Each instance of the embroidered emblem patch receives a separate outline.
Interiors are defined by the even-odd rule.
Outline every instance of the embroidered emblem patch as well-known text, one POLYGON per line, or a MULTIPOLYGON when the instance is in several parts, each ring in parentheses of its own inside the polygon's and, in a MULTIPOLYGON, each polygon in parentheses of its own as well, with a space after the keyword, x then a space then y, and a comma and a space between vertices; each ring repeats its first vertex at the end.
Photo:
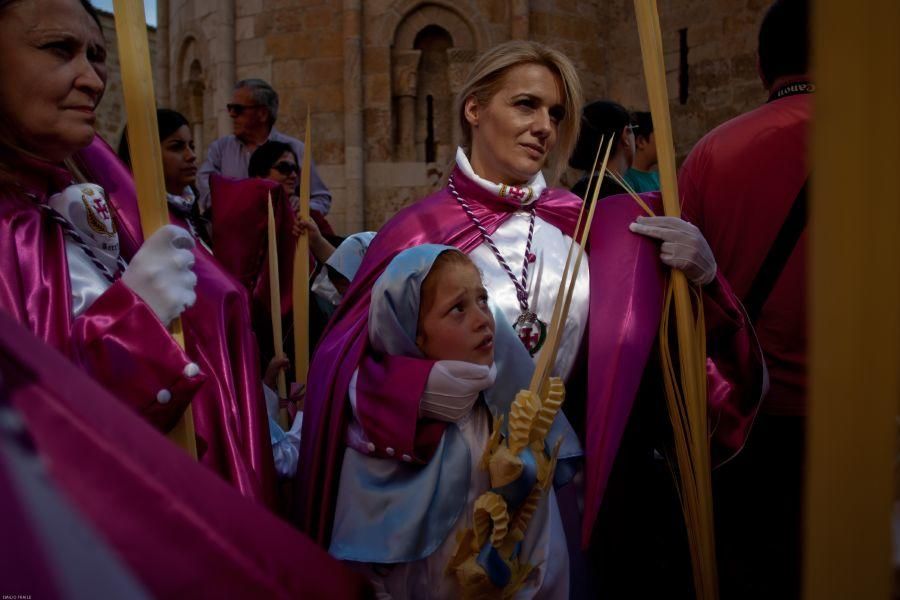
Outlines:
POLYGON ((109 208, 102 194, 97 195, 92 188, 86 187, 82 192, 82 200, 85 210, 87 222, 92 231, 105 236, 112 236, 117 233, 115 222, 112 218, 109 208))
POLYGON ((529 185, 523 188, 514 186, 509 186, 505 184, 500 184, 499 197, 504 198, 508 197, 520 203, 520 205, 524 205, 530 202, 533 197, 533 190, 529 185))

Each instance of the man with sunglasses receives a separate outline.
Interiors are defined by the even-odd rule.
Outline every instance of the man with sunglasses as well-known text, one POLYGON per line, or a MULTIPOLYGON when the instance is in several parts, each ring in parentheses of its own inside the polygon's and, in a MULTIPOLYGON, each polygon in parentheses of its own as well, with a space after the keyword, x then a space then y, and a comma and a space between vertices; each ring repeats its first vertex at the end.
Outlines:
MULTIPOLYGON (((304 144, 299 140, 278 131, 274 126, 278 114, 279 100, 277 92, 265 81, 260 79, 246 79, 238 82, 234 87, 232 101, 227 106, 234 133, 214 141, 208 148, 206 159, 200 169, 197 178, 200 208, 205 212, 210 208, 209 177, 214 173, 234 178, 248 178, 248 168, 251 156, 256 149, 268 141, 278 141, 290 145, 299 160, 303 158, 304 144)), ((331 194, 317 173, 316 166, 312 163, 310 187, 311 192, 310 209, 327 216, 331 205, 331 194)))

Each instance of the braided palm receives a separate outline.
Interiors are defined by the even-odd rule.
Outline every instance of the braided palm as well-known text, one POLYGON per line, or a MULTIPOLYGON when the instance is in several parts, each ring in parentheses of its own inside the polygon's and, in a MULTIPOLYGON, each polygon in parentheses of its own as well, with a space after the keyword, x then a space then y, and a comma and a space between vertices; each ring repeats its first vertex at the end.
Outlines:
POLYGON ((543 442, 565 398, 565 387, 560 377, 551 377, 549 381, 549 390, 546 397, 543 401, 534 422, 530 437, 530 441, 534 442, 537 441, 543 442))

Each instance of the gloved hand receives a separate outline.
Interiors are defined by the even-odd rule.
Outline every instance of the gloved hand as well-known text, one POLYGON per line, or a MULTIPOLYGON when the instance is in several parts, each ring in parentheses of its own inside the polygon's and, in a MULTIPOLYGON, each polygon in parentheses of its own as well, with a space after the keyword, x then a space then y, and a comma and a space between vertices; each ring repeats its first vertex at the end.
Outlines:
POLYGON ((699 229, 691 223, 675 217, 658 216, 656 217, 640 217, 628 226, 632 232, 662 240, 660 257, 663 263, 673 268, 683 271, 689 280, 696 284, 705 285, 711 282, 715 277, 717 266, 711 249, 699 229))
POLYGON ((288 431, 283 431, 274 419, 269 418, 270 430, 270 436, 273 448, 273 455, 276 473, 283 477, 293 477, 296 473, 298 462, 302 428, 303 412, 297 412, 291 427, 288 431))
POLYGON ((342 296, 334 285, 329 276, 327 268, 323 268, 315 278, 311 287, 311 291, 334 307, 340 303, 342 296))
POLYGON ((462 361, 443 360, 435 363, 430 373, 419 407, 419 416, 450 422, 458 421, 468 414, 477 400, 479 393, 493 385, 496 375, 496 367, 493 363, 490 367, 462 361))
POLYGON ((123 283, 140 296, 166 326, 186 309, 194 304, 196 297, 194 290, 197 280, 192 270, 195 258, 191 251, 194 247, 194 240, 190 233, 180 227, 166 224, 147 239, 135 255, 122 277, 123 283))

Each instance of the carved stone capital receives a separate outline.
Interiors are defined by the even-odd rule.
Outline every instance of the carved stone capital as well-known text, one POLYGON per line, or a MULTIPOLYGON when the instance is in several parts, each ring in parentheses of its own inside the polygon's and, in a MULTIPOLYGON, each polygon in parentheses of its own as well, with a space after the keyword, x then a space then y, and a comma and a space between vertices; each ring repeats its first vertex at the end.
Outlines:
POLYGON ((446 50, 448 62, 448 81, 450 88, 454 93, 460 90, 471 69, 472 65, 477 57, 477 53, 474 49, 456 48, 450 48, 446 50))
POLYGON ((392 91, 395 96, 410 96, 415 97, 417 90, 417 73, 422 54, 421 50, 403 50, 392 52, 392 91))

